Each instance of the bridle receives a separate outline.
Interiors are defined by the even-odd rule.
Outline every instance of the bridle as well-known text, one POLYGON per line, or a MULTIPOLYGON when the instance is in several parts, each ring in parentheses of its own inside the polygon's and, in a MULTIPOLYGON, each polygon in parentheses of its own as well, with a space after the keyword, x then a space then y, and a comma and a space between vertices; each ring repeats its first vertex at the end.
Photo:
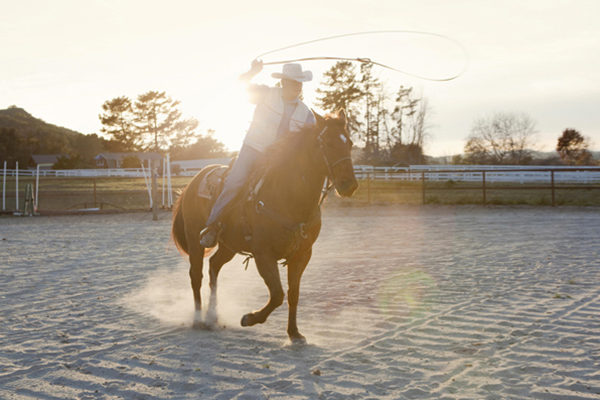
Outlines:
POLYGON ((319 149, 323 157, 328 170, 328 176, 327 174, 328 179, 332 182, 334 181, 333 168, 340 163, 344 161, 351 160, 351 157, 349 156, 342 157, 333 162, 330 161, 324 148, 325 146, 323 136, 329 127, 325 126, 317 136, 317 138, 319 145, 319 149))
POLYGON ((322 190, 318 205, 320 207, 324 201, 328 194, 334 187, 333 181, 334 182, 333 168, 340 163, 344 161, 351 160, 351 156, 342 157, 333 162, 330 161, 324 148, 325 146, 323 136, 327 130, 329 126, 325 126, 317 136, 317 140, 319 144, 319 149, 324 160, 328 171, 327 178, 322 190))
MULTIPOLYGON (((296 236, 294 247, 299 246, 300 241, 308 239, 307 225, 309 221, 298 223, 289 220, 285 217, 267 207, 264 202, 259 200, 255 206, 255 213, 264 215, 280 224, 283 228, 294 233, 296 236)), ((329 191, 334 187, 333 183, 333 168, 340 163, 347 160, 351 160, 350 156, 341 157, 333 162, 330 161, 325 150, 325 145, 323 137, 329 127, 325 126, 316 137, 319 144, 319 150, 324 160, 328 170, 327 179, 323 187, 319 201, 317 211, 325 199, 329 191)), ((247 268, 249 260, 254 256, 250 253, 241 253, 247 256, 244 262, 247 268)), ((313 211, 312 216, 319 215, 313 211)))

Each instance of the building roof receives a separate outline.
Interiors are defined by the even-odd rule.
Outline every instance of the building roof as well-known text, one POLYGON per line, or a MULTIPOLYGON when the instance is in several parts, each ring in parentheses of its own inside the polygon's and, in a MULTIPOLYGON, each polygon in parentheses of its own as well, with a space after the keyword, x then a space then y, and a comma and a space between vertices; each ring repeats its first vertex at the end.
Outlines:
POLYGON ((214 164, 225 164, 225 165, 229 164, 232 159, 231 157, 226 157, 224 158, 212 158, 193 160, 171 161, 171 165, 179 165, 183 169, 201 169, 209 165, 214 164))
POLYGON ((98 160, 103 158, 107 160, 121 160, 128 157, 136 157, 141 160, 147 160, 151 159, 155 160, 159 160, 163 158, 162 154, 151 152, 116 152, 112 153, 101 153, 95 156, 94 159, 98 160))
POLYGON ((63 154, 35 154, 31 156, 35 164, 53 164, 57 162, 59 157, 66 156, 63 154))

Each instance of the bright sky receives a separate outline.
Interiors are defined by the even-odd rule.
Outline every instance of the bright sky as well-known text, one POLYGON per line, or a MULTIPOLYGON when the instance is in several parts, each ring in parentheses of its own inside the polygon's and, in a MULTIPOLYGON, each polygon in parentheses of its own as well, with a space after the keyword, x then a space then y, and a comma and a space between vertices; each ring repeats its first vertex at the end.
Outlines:
MULTIPOLYGON (((216 137, 234 151, 239 148, 253 110, 236 78, 258 54, 294 43, 342 33, 377 30, 419 30, 447 35, 463 44, 470 56, 469 69, 459 79, 449 82, 429 82, 380 71, 388 87, 414 86, 428 99, 432 109, 426 153, 437 156, 461 153, 474 119, 497 112, 524 112, 537 121, 538 150, 553 151, 557 138, 566 127, 576 128, 591 139, 595 150, 600 144, 600 0, 506 1, 463 0, 377 1, 342 0, 285 2, 281 1, 156 1, 74 0, 4 2, 0 18, 0 109, 15 104, 47 122, 87 133, 100 132, 99 114, 104 101, 124 94, 132 98, 149 90, 163 90, 182 103, 183 116, 198 118, 203 129, 216 128, 216 137)), ((392 35, 365 43, 348 41, 322 43, 317 49, 306 48, 284 55, 345 55, 349 57, 367 57, 418 73, 429 72, 447 76, 460 68, 447 41, 392 35)), ((315 73, 315 81, 304 85, 306 103, 313 107, 314 91, 322 80, 322 73, 334 63, 319 61, 303 65, 315 73)), ((267 67, 255 81, 275 84, 270 75, 282 66, 267 67)))

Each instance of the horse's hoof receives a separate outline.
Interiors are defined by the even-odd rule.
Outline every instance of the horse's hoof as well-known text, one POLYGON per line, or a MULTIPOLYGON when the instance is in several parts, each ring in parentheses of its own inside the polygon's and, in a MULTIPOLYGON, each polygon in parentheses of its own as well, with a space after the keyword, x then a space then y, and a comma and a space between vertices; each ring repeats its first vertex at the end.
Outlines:
POLYGON ((260 322, 256 320, 256 316, 252 313, 250 313, 245 315, 244 315, 241 320, 241 326, 252 326, 260 322))
POLYGON ((245 327, 250 325, 249 318, 250 320, 250 314, 247 314, 243 316, 241 320, 241 326, 245 327))
POLYGON ((211 326, 207 324, 203 321, 200 321, 196 320, 195 322, 194 320, 192 327, 193 329, 202 330, 212 330, 212 326, 211 326))
POLYGON ((210 308, 206 315, 205 321, 208 325, 215 326, 215 328, 218 324, 218 317, 216 311, 217 310, 211 309, 210 308))
POLYGON ((307 344, 306 338, 303 335, 299 334, 298 335, 290 336, 290 340, 293 346, 294 345, 303 345, 307 344))

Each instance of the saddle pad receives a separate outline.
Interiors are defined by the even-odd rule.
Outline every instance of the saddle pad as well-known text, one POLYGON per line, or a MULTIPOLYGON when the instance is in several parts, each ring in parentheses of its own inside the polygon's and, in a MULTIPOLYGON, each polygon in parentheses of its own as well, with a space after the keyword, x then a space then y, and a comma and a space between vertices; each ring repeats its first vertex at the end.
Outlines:
POLYGON ((219 165, 221 166, 217 166, 206 174, 202 179, 198 186, 197 195, 200 197, 208 199, 215 199, 222 185, 222 183, 225 175, 229 167, 224 165, 219 165))

